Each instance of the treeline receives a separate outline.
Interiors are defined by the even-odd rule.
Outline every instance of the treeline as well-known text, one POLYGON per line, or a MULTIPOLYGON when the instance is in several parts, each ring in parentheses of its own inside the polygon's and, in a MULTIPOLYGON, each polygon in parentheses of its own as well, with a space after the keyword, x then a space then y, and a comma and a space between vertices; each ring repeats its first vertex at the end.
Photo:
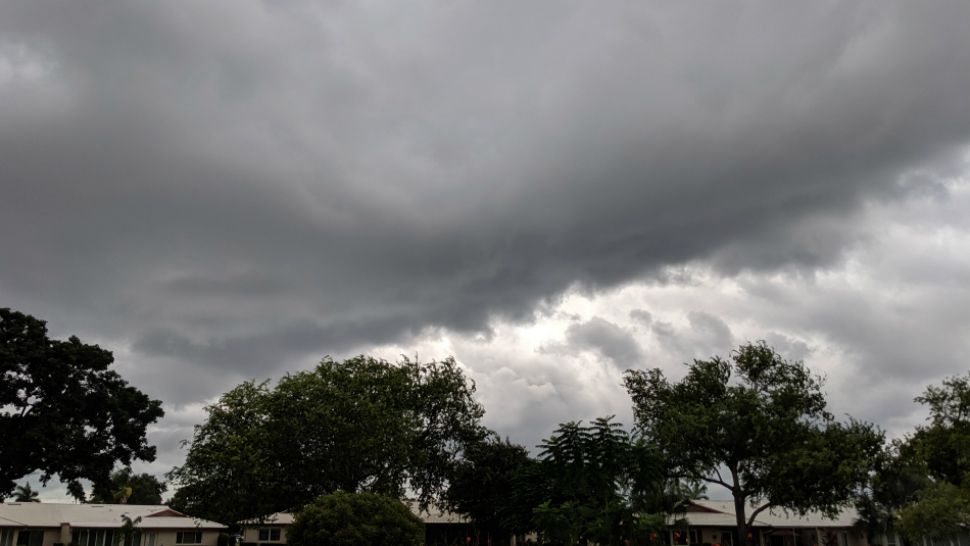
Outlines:
MULTIPOLYGON (((397 498, 414 495, 423 506, 437 505, 471 516, 483 541, 503 541, 513 534, 537 530, 546 542, 563 544, 594 543, 608 545, 656 543, 661 530, 710 484, 726 490, 735 501, 739 542, 748 543, 747 529, 761 511, 776 508, 802 514, 813 509, 832 514, 853 503, 860 509, 860 527, 872 537, 898 531, 912 538, 956 532, 970 524, 970 374, 927 389, 916 401, 929 407, 930 420, 905 438, 888 443, 877 426, 850 418, 838 419, 828 411, 821 378, 801 363, 787 360, 763 343, 745 344, 726 357, 692 361, 682 379, 671 382, 660 369, 627 371, 624 377, 636 420, 628 430, 610 417, 562 424, 539 445, 535 456, 480 424, 485 410, 474 398, 475 388, 453 359, 423 363, 406 359, 395 363, 362 356, 340 362, 325 358, 315 369, 285 376, 275 385, 250 381, 233 388, 207 409, 207 419, 196 427, 184 464, 168 474, 175 491, 171 505, 194 516, 230 523, 309 505, 336 491, 376 493, 397 498)), ((152 460, 156 449, 145 442, 146 427, 162 416, 161 403, 144 395, 111 371, 112 353, 75 339, 49 340, 44 322, 6 308, 0 313, 0 499, 14 491, 17 479, 38 471, 45 482, 56 475, 79 500, 87 500, 81 480, 89 480, 99 502, 156 501, 165 484, 129 473, 132 460, 152 460)))

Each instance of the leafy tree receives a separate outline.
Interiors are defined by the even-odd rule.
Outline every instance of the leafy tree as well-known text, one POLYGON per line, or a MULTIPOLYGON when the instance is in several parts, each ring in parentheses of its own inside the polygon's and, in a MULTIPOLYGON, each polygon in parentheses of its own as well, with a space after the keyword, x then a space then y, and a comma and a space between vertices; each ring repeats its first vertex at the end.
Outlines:
POLYGON ((48 338, 45 321, 2 307, 0 314, 0 419, 0 500, 15 488, 15 480, 39 470, 44 485, 55 475, 68 484, 68 491, 76 498, 83 499, 84 491, 80 480, 87 479, 97 483, 105 482, 117 461, 126 465, 135 459, 153 461, 156 449, 146 443, 146 427, 163 416, 161 404, 131 386, 109 367, 113 361, 113 354, 95 345, 86 345, 73 335, 66 342, 48 338))
POLYGON ((119 529, 119 532, 115 534, 115 542, 116 546, 137 546, 140 535, 138 525, 142 520, 141 515, 133 519, 126 514, 121 514, 122 524, 119 529))
POLYGON ((857 516, 856 527, 863 532, 870 544, 879 544, 880 538, 896 531, 901 509, 916 500, 920 490, 928 486, 930 482, 924 464, 915 457, 910 442, 897 440, 889 445, 877 458, 869 481, 860 491, 856 500, 857 516))
POLYGON ((916 397, 915 401, 928 406, 929 412, 928 424, 918 428, 912 440, 913 449, 923 459, 932 478, 970 489, 970 373, 963 377, 952 377, 944 380, 942 386, 929 386, 921 396, 916 397))
POLYGON ((355 493, 338 492, 321 498, 298 513, 293 524, 289 529, 287 538, 289 546, 371 546, 381 544, 390 544, 404 546, 417 546, 424 541, 423 523, 400 500, 371 493, 355 493))
POLYGON ((424 364, 406 359, 397 364, 362 356, 339 362, 327 358, 314 370, 286 376, 272 389, 265 383, 246 382, 230 391, 208 409, 208 420, 197 427, 184 464, 169 475, 179 486, 172 505, 188 512, 219 521, 233 521, 260 516, 307 503, 321 495, 338 491, 379 493, 400 498, 406 489, 417 493, 423 504, 440 497, 465 447, 483 438, 484 430, 479 423, 484 410, 473 398, 474 389, 453 359, 424 364))
POLYGON ((20 502, 39 503, 39 491, 33 490, 29 483, 23 483, 25 484, 16 486, 13 499, 16 502, 20 502))
POLYGON ((654 453, 644 442, 633 440, 620 424, 608 417, 595 419, 589 427, 577 422, 563 423, 541 446, 541 467, 546 489, 546 500, 534 509, 534 523, 546 540, 567 545, 590 543, 605 545, 624 544, 626 540, 641 542, 665 521, 657 513, 657 496, 662 488, 662 473, 654 453))
POLYGON ((939 386, 930 386, 916 401, 928 406, 929 412, 928 424, 921 426, 905 444, 910 457, 920 461, 929 483, 918 492, 915 499, 904 507, 899 514, 899 529, 913 541, 925 536, 939 536, 964 531, 970 526, 970 373, 965 376, 948 378, 939 386))
POLYGON ((513 494, 519 489, 521 477, 537 464, 524 447, 499 439, 494 435, 489 435, 484 441, 473 443, 466 449, 463 460, 459 462, 450 480, 446 498, 448 506, 456 512, 470 516, 479 532, 492 539, 492 543, 506 543, 511 535, 532 530, 531 516, 533 508, 539 503, 520 502, 521 496, 513 494))
POLYGON ((934 483, 920 491, 916 502, 906 506, 900 512, 898 528, 904 535, 915 541, 923 537, 936 537, 964 533, 970 528, 970 491, 947 482, 942 481, 934 483))
POLYGON ((743 345, 732 353, 730 361, 715 356, 710 360, 694 360, 683 380, 671 384, 660 369, 627 372, 625 384, 632 397, 638 425, 646 438, 658 446, 674 477, 722 485, 732 493, 737 516, 738 535, 744 545, 748 543, 747 530, 759 513, 775 506, 801 514, 813 509, 834 515, 866 480, 872 462, 882 446, 882 434, 871 425, 857 421, 838 422, 828 413, 820 379, 799 362, 788 362, 764 343, 743 345), (749 513, 749 503, 758 504, 749 513))
POLYGON ((95 486, 90 502, 101 504, 116 504, 153 505, 162 504, 162 496, 167 489, 165 483, 149 473, 133 474, 131 469, 125 468, 112 473, 108 483, 95 486))

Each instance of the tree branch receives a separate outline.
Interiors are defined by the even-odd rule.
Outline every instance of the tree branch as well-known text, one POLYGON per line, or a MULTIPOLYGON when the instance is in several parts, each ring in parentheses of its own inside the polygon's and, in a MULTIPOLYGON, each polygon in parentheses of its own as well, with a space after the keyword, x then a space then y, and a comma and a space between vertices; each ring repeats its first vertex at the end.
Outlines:
POLYGON ((721 479, 717 479, 703 476, 696 476, 693 478, 712 483, 721 485, 732 491, 734 490, 734 487, 725 482, 721 479))
POLYGON ((753 522, 758 514, 767 509, 773 506, 770 502, 766 502, 766 503, 759 507, 754 509, 749 516, 747 524, 749 527, 753 525, 753 522))

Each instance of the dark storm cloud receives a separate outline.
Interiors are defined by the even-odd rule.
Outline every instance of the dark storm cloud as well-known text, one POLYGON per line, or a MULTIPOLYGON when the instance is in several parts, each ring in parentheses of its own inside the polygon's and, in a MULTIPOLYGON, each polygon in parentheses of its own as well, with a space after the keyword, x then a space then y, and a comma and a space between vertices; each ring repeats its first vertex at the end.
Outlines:
MULTIPOLYGON (((832 263, 858 235, 854 218, 860 204, 927 190, 912 173, 948 162, 970 139, 969 5, 964 2, 819 4, 613 4, 574 2, 401 4, 213 1, 198 4, 30 1, 0 4, 0 292, 3 303, 51 320, 54 333, 76 333, 132 349, 129 358, 137 362, 178 361, 179 367, 227 370, 226 382, 302 364, 316 357, 403 338, 437 325, 465 333, 487 329, 490 316, 529 320, 537 306, 576 284, 594 290, 655 274, 688 260, 711 263, 720 273, 814 267, 832 263)), ((722 351, 731 331, 712 314, 690 317, 700 348, 722 351)), ((878 331, 861 329, 858 335, 876 340, 878 331)))

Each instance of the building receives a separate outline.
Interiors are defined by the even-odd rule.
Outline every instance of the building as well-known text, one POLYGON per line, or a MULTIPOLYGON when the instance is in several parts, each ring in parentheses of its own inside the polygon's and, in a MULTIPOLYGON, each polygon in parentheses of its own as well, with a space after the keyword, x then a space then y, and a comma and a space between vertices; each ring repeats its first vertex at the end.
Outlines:
MULTIPOLYGON (((866 546, 866 539, 854 530, 857 513, 853 508, 845 508, 836 518, 830 518, 818 512, 810 512, 802 516, 777 509, 765 510, 757 515, 748 531, 755 546, 866 546)), ((671 525, 670 543, 676 545, 709 545, 732 546, 738 542, 734 504, 730 501, 695 500, 690 503, 685 512, 676 516, 686 521, 686 525, 671 525)), ((903 544, 894 536, 882 543, 888 545, 903 544)))
MULTIPOLYGON (((472 526, 467 518, 457 514, 432 507, 423 512, 415 501, 409 501, 408 504, 413 513, 421 519, 425 527, 425 546, 436 546, 458 544, 465 544, 472 531, 472 526)), ((241 522, 242 546, 281 546, 287 544, 287 530, 294 520, 294 514, 286 512, 279 512, 268 516, 261 520, 249 520, 241 522)))
POLYGON ((136 531, 124 541, 126 546, 217 546, 219 534, 228 528, 218 523, 193 518, 162 505, 21 503, 1 503, 0 508, 0 546, 114 546, 122 542, 121 528, 127 517, 131 520, 136 531))
POLYGON ((280 512, 269 515, 261 521, 251 520, 240 522, 241 530, 241 540, 243 545, 254 545, 258 544, 275 545, 286 544, 288 527, 294 522, 294 514, 287 512, 280 512))

